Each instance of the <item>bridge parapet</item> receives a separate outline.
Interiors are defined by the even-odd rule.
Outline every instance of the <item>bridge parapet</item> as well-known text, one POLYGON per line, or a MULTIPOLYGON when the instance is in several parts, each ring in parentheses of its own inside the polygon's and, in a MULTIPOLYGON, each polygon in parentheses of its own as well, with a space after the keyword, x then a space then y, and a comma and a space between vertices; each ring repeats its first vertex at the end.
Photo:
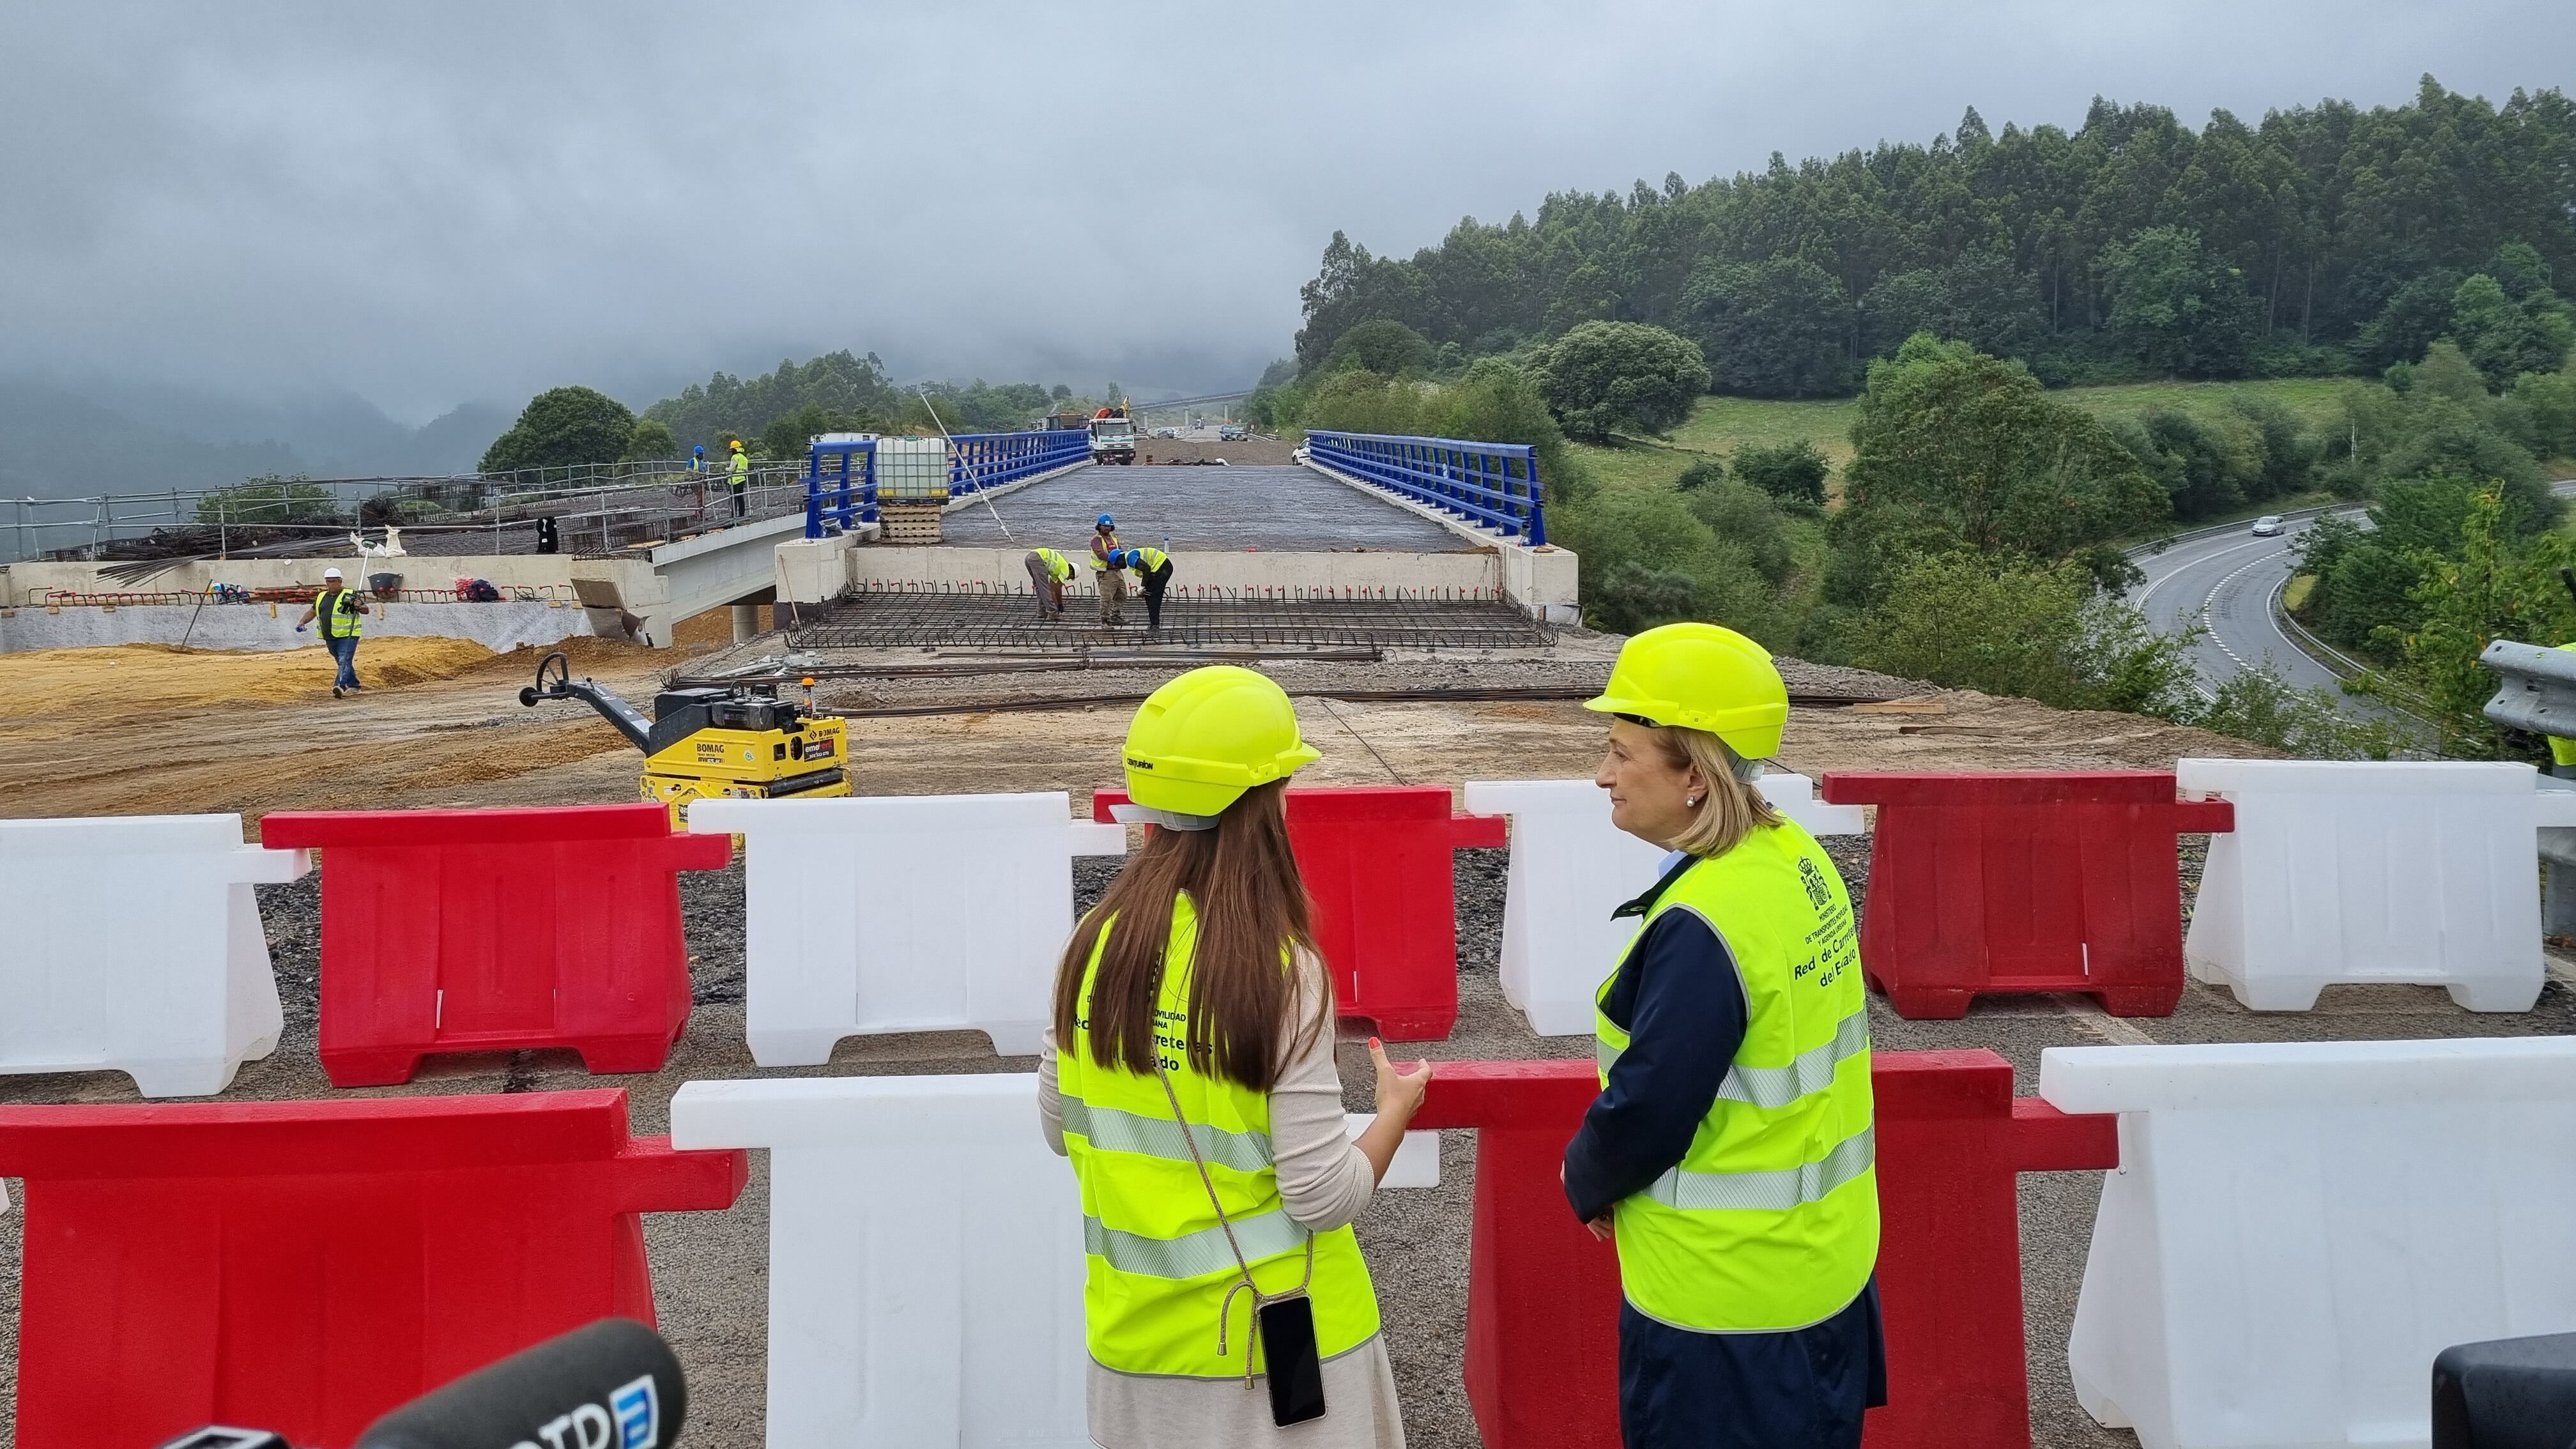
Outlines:
POLYGON ((1532 546, 1545 544, 1543 490, 1534 449, 1530 445, 1478 442, 1420 436, 1376 435, 1310 429, 1305 435, 1312 460, 1319 466, 1532 546))

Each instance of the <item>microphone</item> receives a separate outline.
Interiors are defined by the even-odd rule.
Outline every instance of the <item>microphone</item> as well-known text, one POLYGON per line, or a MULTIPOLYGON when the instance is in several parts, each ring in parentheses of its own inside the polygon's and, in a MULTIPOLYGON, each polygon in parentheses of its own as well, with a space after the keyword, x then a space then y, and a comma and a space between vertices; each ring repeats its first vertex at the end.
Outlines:
POLYGON ((674 1444, 684 1420, 687 1396, 680 1365, 661 1336, 635 1319, 605 1318, 507 1357, 386 1414, 361 1434, 354 1449, 665 1449, 674 1444))

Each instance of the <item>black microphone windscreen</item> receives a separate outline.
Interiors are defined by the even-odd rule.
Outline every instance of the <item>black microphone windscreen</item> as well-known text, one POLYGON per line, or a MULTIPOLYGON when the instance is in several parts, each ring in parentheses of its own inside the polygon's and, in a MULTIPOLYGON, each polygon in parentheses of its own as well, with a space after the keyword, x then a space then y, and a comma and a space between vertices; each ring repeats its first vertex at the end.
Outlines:
POLYGON ((679 1363, 655 1331, 631 1319, 607 1318, 546 1341, 480 1369, 383 1416, 360 1437, 354 1449, 650 1449, 669 1449, 685 1419, 686 1392, 679 1363))

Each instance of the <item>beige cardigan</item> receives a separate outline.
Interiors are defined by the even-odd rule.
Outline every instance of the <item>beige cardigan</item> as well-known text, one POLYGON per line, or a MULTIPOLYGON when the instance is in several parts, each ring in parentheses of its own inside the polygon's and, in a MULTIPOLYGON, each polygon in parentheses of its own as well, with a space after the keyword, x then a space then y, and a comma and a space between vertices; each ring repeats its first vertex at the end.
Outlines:
MULTIPOLYGON (((1323 1365, 1327 1411, 1323 1418, 1283 1429, 1271 1423, 1266 1389, 1247 1392, 1241 1379, 1207 1380, 1137 1376, 1088 1365, 1089 1436, 1103 1449, 1201 1449, 1214 1445, 1275 1445, 1282 1449, 1403 1449, 1404 1437, 1383 1338, 1375 1337, 1323 1365)), ((1330 1022, 1326 1022, 1305 1050, 1287 1058, 1271 1094, 1271 1133, 1278 1184, 1287 1213, 1303 1226, 1320 1233, 1349 1224, 1368 1206, 1375 1192, 1375 1171, 1349 1138, 1330 1022)), ((1040 1119, 1047 1145, 1065 1154, 1052 1032, 1040 1052, 1040 1119)), ((1306 975, 1305 1001, 1327 1001, 1319 959, 1301 952, 1298 965, 1306 975)), ((1294 1045, 1294 1025, 1282 1030, 1282 1053, 1294 1045)))

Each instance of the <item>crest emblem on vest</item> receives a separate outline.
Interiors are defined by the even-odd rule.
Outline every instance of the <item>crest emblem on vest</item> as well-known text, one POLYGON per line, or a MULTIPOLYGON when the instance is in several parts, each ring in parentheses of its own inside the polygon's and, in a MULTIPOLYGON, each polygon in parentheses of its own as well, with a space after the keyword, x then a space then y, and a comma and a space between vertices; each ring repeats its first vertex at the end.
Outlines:
POLYGON ((1804 887, 1813 908, 1821 912, 1827 908, 1831 899, 1831 893, 1818 868, 1811 858, 1801 857, 1798 861, 1798 867, 1804 887))

